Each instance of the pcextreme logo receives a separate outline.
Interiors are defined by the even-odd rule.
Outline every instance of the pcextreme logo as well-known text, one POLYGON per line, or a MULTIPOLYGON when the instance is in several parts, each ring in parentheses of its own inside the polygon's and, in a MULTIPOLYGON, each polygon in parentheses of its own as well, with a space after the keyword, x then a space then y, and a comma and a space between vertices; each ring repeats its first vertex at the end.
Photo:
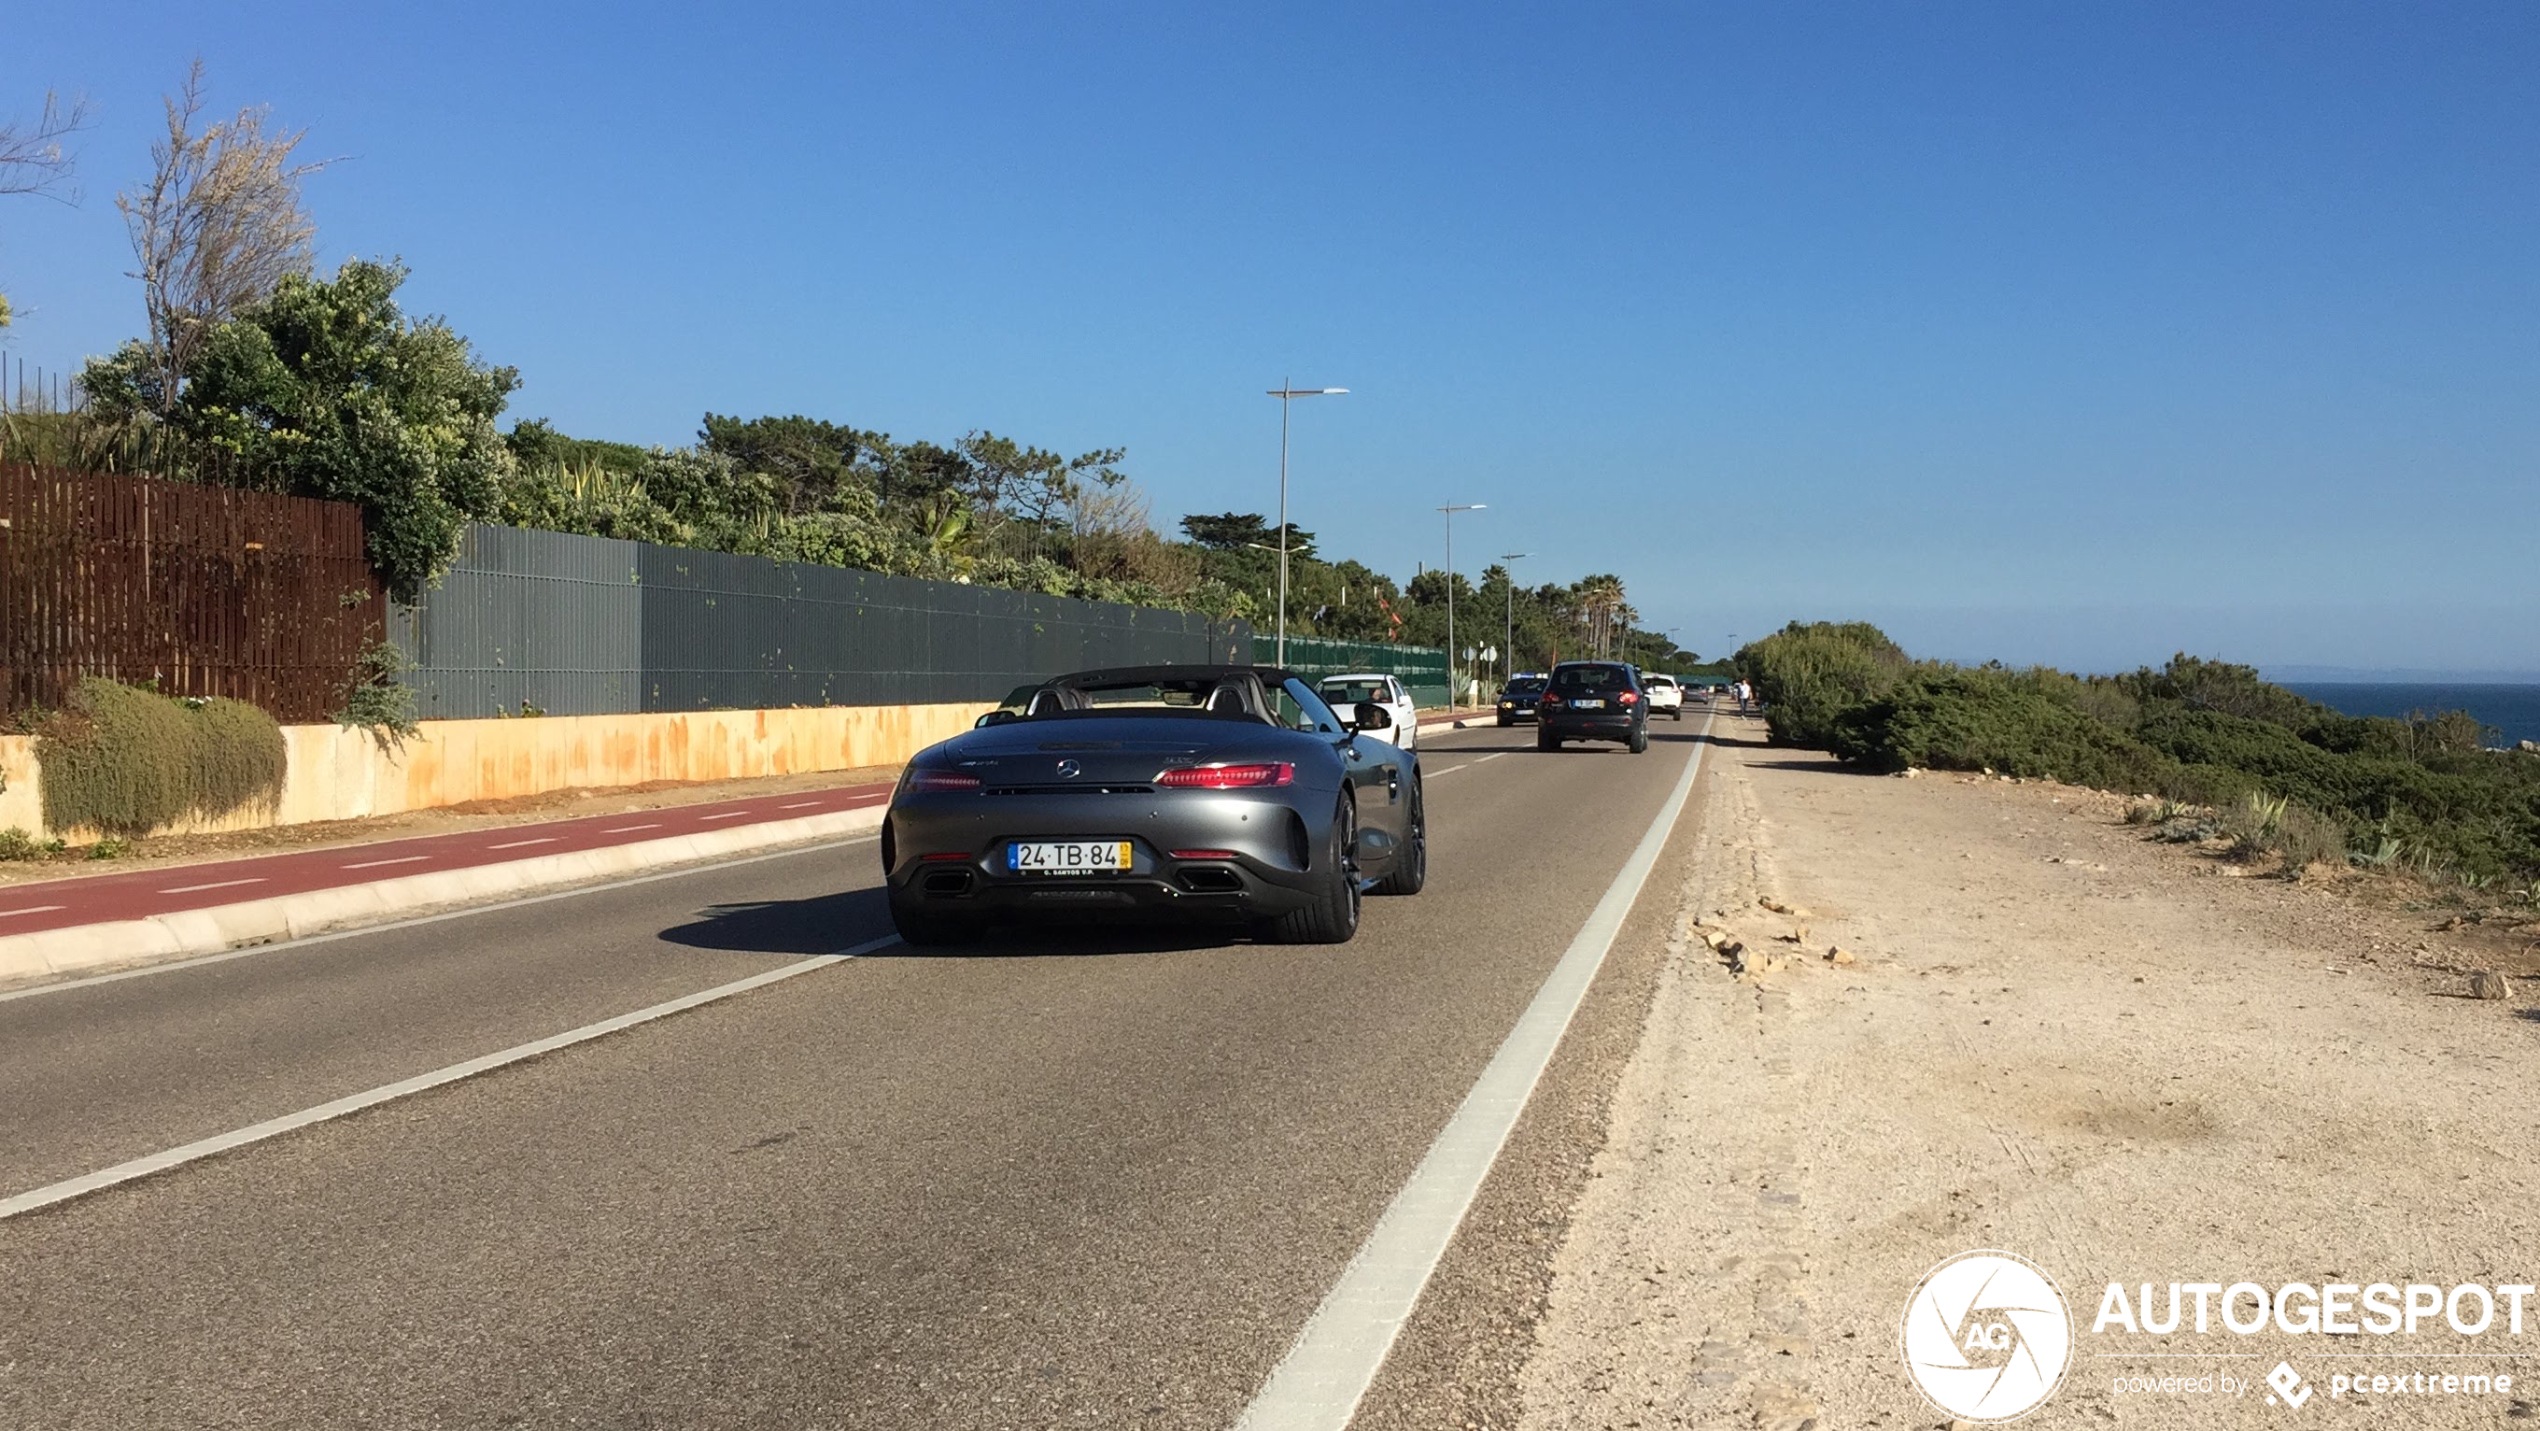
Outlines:
POLYGON ((2073 1332, 2066 1302, 2051 1276, 2022 1257, 2004 1251, 1980 1250, 1958 1254, 1928 1271, 1909 1299, 1901 1328, 1901 1349, 1909 1374, 1926 1399, 1945 1415, 1981 1424, 2013 1421, 2048 1401, 2062 1383, 2072 1355, 2073 1332))

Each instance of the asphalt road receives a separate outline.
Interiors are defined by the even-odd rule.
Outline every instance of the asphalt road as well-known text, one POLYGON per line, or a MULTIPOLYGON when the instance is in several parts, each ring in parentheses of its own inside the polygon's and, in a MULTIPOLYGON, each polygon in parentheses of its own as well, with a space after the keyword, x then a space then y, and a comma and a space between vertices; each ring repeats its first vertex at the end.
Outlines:
MULTIPOLYGON (((1238 941, 1064 939, 930 958, 893 946, 718 1003, 0 1223, 0 1426, 1192 1426, 1231 1424, 1305 1323, 1639 841, 1695 747, 1690 722, 1635 759, 1609 746, 1538 756, 1527 730, 1427 734, 1433 878, 1418 899, 1371 899, 1360 938, 1341 948, 1254 947, 1238 941)), ((886 935, 872 844, 845 845, 0 1002, 0 1197, 886 935)), ((1625 927, 1619 950, 1655 939, 1654 894, 1625 927)))

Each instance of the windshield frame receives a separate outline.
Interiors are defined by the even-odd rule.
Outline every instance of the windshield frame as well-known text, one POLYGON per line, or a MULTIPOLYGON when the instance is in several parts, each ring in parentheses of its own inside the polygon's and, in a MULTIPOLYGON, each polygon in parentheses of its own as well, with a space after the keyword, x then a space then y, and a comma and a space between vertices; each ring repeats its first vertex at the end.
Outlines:
POLYGON ((1305 719, 1314 723, 1315 732, 1336 735, 1349 733, 1347 724, 1321 696, 1312 684, 1292 674, 1278 688, 1294 699, 1305 719))

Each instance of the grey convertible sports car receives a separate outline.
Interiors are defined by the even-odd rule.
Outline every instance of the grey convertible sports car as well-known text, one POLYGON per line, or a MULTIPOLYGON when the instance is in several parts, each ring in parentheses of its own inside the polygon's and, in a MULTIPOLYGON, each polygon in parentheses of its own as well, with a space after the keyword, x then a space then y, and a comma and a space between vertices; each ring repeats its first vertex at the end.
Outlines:
POLYGON ((926 945, 975 939, 992 919, 1179 917, 1241 922, 1263 941, 1339 943, 1356 934, 1362 892, 1415 895, 1424 885, 1427 853, 1418 753, 1358 733, 1390 728, 1384 707, 1363 703, 1343 717, 1291 671, 1256 666, 1171 666, 1089 671, 1048 680, 1015 709, 990 712, 973 731, 922 751, 904 771, 881 832, 891 917, 906 943, 926 945))

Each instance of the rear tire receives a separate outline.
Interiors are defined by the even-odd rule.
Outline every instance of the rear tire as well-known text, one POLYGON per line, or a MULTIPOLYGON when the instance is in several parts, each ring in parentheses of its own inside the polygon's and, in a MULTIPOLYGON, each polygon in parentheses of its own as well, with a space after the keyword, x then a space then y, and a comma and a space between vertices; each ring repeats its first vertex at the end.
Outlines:
POLYGON ((1539 729, 1537 738, 1536 747, 1539 751, 1557 751, 1561 745, 1560 739, 1547 729, 1539 729))
POLYGON ((1325 875, 1317 898, 1308 906, 1264 922, 1256 929, 1256 937, 1266 942, 1300 944, 1334 944, 1348 942, 1356 934, 1360 919, 1360 893, 1356 872, 1348 857, 1356 834, 1355 806, 1345 794, 1335 814, 1324 865, 1325 875))
POLYGON ((1415 777, 1407 813, 1406 832, 1394 866, 1383 881, 1377 885, 1375 893, 1388 896, 1407 896, 1419 894, 1425 884, 1426 864, 1425 808, 1422 785, 1415 777))
POLYGON ((1627 743, 1628 752, 1636 755, 1645 753, 1649 745, 1649 738, 1645 725, 1634 729, 1627 743))
POLYGON ((975 942, 980 936, 983 924, 973 916, 952 914, 893 899, 890 908, 892 920, 902 942, 912 947, 926 948, 975 942))

